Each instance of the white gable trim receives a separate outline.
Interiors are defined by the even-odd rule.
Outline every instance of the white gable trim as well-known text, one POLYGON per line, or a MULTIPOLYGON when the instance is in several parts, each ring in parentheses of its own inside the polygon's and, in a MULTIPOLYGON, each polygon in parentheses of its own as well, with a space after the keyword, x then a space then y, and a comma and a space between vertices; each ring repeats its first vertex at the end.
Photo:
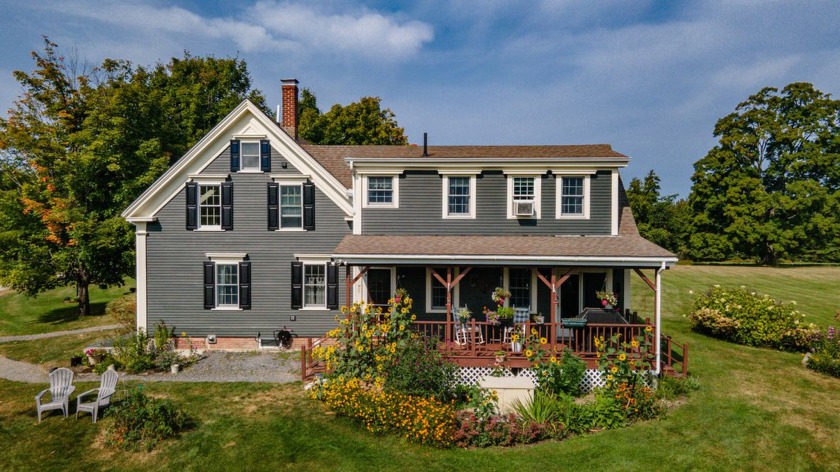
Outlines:
POLYGON ((264 136, 271 141, 272 148, 276 149, 301 173, 309 175, 317 187, 341 209, 349 216, 353 214, 353 206, 347 195, 347 189, 302 148, 299 144, 283 131, 248 100, 244 100, 131 204, 122 214, 125 219, 152 218, 173 198, 180 192, 188 178, 202 172, 214 159, 218 158, 227 147, 231 138, 247 135, 252 136, 257 135, 264 136))

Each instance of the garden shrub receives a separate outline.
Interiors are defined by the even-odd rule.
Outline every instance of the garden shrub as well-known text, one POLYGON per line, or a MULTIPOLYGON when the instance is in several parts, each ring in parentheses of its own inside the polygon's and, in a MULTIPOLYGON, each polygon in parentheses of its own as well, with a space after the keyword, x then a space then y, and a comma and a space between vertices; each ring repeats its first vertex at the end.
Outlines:
POLYGON ((367 429, 374 433, 388 432, 399 435, 412 441, 437 447, 450 447, 456 426, 455 410, 452 404, 441 402, 435 399, 405 394, 384 388, 382 378, 369 384, 358 378, 333 377, 310 390, 311 396, 323 400, 328 408, 338 415, 347 417, 359 422, 367 429))
POLYGON ((815 325, 804 323, 804 315, 795 310, 795 302, 787 303, 778 302, 766 295, 762 296, 743 287, 737 288, 725 288, 715 284, 713 288, 695 298, 689 318, 695 331, 721 339, 745 345, 796 351, 807 350, 819 332, 815 325))
POLYGON ((116 322, 122 325, 122 332, 133 332, 136 328, 136 296, 133 292, 110 301, 106 306, 105 313, 114 318, 116 322))
POLYGON ((511 413, 504 415, 495 415, 485 420, 478 417, 474 412, 466 410, 458 414, 459 426, 454 432, 452 439, 456 446, 463 447, 513 446, 519 444, 525 444, 538 441, 545 436, 545 425, 529 421, 523 421, 515 414, 511 413))
POLYGON ((837 334, 834 327, 830 326, 825 334, 821 332, 813 344, 813 350, 809 355, 806 364, 807 367, 818 372, 836 377, 840 377, 840 338, 837 334))
POLYGON ((145 331, 141 329, 136 333, 114 340, 114 348, 113 357, 128 373, 140 373, 154 368, 156 352, 153 346, 150 347, 149 338, 145 331))
POLYGON ((174 436, 187 427, 187 416, 169 400, 150 398, 143 393, 142 386, 138 387, 129 391, 125 398, 117 402, 106 411, 107 417, 111 417, 115 420, 106 430, 106 444, 129 450, 151 450, 161 441, 174 436))
POLYGON ((699 390, 700 383, 697 377, 691 376, 678 377, 664 376, 658 380, 656 392, 658 398, 669 400, 688 395, 693 391, 699 390))
POLYGON ((453 399, 455 395, 456 374, 457 366, 443 358, 434 341, 424 336, 416 336, 407 340, 405 345, 400 351, 399 356, 392 356, 384 363, 383 367, 385 374, 385 387, 409 395, 432 397, 442 401, 448 401, 453 399))

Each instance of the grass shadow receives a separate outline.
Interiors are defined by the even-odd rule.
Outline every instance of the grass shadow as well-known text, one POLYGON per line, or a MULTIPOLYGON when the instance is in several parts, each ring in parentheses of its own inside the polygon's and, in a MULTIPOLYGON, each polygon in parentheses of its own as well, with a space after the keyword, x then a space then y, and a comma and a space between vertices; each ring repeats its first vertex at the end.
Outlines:
MULTIPOLYGON (((38 318, 38 323, 57 324, 79 320, 80 316, 78 304, 73 303, 60 308, 53 309, 40 315, 38 318)), ((104 315, 107 302, 90 303, 90 316, 100 316, 104 315)))

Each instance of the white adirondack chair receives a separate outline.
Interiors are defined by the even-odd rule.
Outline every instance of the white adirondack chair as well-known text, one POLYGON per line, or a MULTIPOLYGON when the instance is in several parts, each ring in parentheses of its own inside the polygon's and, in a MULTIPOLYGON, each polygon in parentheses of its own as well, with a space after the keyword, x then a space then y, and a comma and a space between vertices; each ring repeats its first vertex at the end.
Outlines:
POLYGON ((43 411, 61 409, 65 418, 68 414, 69 397, 76 388, 72 384, 74 373, 72 370, 65 368, 58 368, 49 374, 50 384, 49 388, 45 389, 35 396, 38 419, 39 423, 41 422, 41 415, 43 411), (43 402, 42 398, 48 391, 50 394, 50 402, 43 402))
POLYGON ((101 383, 99 388, 95 388, 82 393, 77 398, 77 411, 76 416, 77 420, 80 412, 85 411, 91 413, 93 424, 97 421, 100 408, 104 408, 110 404, 111 397, 115 392, 118 376, 117 372, 113 370, 106 370, 101 377, 101 383), (83 402, 83 397, 91 395, 96 392, 96 397, 94 401, 87 402, 83 402))

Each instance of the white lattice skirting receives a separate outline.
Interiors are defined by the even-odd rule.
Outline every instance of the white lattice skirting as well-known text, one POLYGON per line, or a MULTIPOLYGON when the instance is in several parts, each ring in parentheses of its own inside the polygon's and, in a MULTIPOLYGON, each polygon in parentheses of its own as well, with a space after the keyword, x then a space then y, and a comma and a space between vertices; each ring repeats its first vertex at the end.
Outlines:
MULTIPOLYGON (((507 368, 473 367, 462 367, 459 371, 459 383, 464 384, 476 384, 484 377, 496 376, 507 377, 525 377, 531 380, 536 384, 538 383, 534 372, 530 369, 517 369, 518 373, 515 374, 511 369, 507 368)), ((594 369, 587 369, 581 382, 581 388, 583 392, 588 392, 597 387, 603 387, 605 383, 600 372, 594 369)))

